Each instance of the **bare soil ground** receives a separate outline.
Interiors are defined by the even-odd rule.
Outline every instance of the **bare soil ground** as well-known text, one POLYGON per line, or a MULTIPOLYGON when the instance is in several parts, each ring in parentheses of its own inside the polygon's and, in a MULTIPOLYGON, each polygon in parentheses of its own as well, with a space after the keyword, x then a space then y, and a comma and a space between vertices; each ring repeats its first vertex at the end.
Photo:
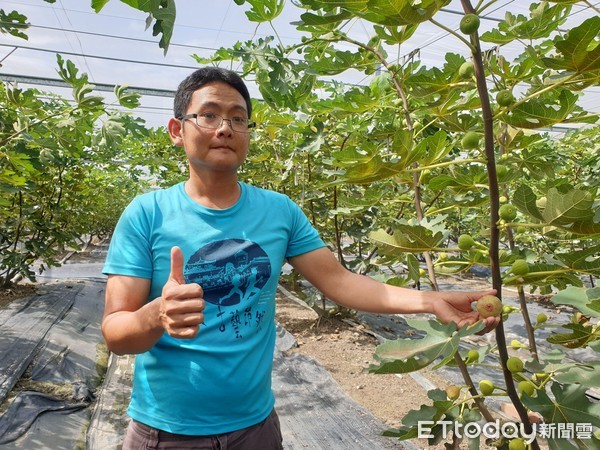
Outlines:
POLYGON ((0 289, 0 309, 1 309, 15 300, 19 298, 26 297, 34 294, 37 289, 35 285, 29 284, 17 284, 12 287, 8 289, 0 289))

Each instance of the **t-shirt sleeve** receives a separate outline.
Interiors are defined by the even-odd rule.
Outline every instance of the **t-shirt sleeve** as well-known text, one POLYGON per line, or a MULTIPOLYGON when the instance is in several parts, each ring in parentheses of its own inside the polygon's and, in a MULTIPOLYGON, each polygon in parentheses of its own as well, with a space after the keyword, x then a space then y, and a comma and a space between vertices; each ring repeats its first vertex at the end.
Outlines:
POLYGON ((139 196, 126 208, 120 218, 112 236, 106 260, 103 269, 103 275, 116 274, 150 279, 152 275, 152 254, 150 240, 150 219, 139 196))
POLYGON ((286 253, 286 258, 297 256, 317 249, 325 246, 325 244, 300 207, 288 198, 287 200, 292 220, 292 225, 291 234, 286 253))

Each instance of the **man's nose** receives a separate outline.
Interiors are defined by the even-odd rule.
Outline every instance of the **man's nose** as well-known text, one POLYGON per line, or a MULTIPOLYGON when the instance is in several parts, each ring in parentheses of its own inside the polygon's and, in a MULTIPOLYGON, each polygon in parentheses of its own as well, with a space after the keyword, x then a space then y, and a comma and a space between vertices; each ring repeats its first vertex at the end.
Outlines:
POLYGON ((232 120, 223 118, 219 127, 218 130, 219 133, 223 133, 232 134, 233 132, 232 120))

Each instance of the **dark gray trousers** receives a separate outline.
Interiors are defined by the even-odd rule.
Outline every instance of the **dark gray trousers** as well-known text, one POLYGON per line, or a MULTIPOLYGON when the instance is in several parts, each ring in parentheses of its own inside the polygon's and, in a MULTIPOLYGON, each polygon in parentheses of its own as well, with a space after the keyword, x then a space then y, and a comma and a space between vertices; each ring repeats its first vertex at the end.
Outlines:
POLYGON ((159 430, 136 421, 132 420, 127 430, 123 445, 122 450, 231 450, 283 450, 282 437, 279 420, 274 409, 271 414, 262 422, 253 426, 240 430, 224 434, 209 436, 191 436, 174 434, 159 430))

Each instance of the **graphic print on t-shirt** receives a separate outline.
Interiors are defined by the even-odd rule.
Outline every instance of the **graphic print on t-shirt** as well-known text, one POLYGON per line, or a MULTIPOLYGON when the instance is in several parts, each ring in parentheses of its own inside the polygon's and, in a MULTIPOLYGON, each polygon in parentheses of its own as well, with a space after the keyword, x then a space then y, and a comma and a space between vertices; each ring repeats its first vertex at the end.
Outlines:
POLYGON ((210 243, 196 251, 185 265, 185 275, 187 282, 198 283, 204 291, 204 300, 217 306, 221 323, 221 332, 226 330, 226 318, 236 332, 236 337, 241 337, 240 330, 242 325, 247 325, 252 322, 260 323, 264 311, 253 311, 253 306, 256 302, 261 291, 271 275, 271 266, 269 258, 263 249, 256 243, 241 239, 229 239, 210 243), (231 317, 224 318, 226 309, 222 307, 233 307, 227 310, 231 317))

